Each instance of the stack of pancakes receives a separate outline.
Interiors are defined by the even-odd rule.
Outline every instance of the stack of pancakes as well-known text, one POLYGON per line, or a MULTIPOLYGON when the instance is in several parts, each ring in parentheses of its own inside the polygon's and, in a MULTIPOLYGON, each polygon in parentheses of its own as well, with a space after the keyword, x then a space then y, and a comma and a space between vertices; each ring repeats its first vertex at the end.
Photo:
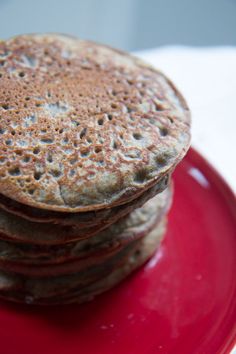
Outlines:
POLYGON ((51 304, 87 301, 113 286, 147 260, 154 253, 164 234, 167 212, 170 206, 172 195, 170 175, 188 150, 190 138, 190 117, 189 110, 182 96, 163 74, 134 57, 108 47, 62 35, 49 34, 45 35, 26 35, 0 42, 0 297, 27 303, 51 304))

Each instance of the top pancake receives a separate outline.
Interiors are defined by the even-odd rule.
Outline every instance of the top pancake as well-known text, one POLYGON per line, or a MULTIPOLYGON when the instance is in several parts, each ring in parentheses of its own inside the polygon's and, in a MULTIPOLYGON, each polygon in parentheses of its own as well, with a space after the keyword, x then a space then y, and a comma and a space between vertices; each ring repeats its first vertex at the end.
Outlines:
POLYGON ((190 119, 189 110, 183 98, 170 81, 161 73, 133 56, 95 43, 57 34, 25 35, 0 42, 0 194, 24 204, 43 209, 68 212, 80 212, 111 207, 125 203, 136 198, 174 168, 183 157, 189 146, 190 135, 189 131, 190 119))

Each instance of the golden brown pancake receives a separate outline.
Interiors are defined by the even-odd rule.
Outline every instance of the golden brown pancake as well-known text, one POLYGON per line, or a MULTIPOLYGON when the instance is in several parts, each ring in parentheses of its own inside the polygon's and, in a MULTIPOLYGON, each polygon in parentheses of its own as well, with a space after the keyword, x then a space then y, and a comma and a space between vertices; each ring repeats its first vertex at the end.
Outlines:
POLYGON ((190 119, 189 110, 183 98, 171 82, 160 72, 131 55, 91 42, 56 34, 18 36, 0 43, 0 188, 1 195, 14 200, 20 205, 24 204, 36 208, 60 212, 75 213, 114 207, 130 202, 138 197, 172 171, 185 154, 189 146, 190 135, 189 130, 190 119))

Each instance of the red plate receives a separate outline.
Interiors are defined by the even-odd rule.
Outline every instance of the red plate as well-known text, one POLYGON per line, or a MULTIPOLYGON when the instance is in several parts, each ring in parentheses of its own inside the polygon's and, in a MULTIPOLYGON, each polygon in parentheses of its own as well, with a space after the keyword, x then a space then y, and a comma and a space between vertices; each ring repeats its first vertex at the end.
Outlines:
POLYGON ((46 308, 10 304, 1 302, 0 307, 1 328, 0 333, 0 352, 4 354, 101 354, 152 354, 157 353, 190 354, 207 354, 228 353, 236 337, 236 209, 234 196, 225 183, 208 163, 192 149, 175 172, 175 193, 174 204, 170 213, 168 233, 159 251, 144 267, 115 288, 92 302, 81 306, 75 305, 46 308))

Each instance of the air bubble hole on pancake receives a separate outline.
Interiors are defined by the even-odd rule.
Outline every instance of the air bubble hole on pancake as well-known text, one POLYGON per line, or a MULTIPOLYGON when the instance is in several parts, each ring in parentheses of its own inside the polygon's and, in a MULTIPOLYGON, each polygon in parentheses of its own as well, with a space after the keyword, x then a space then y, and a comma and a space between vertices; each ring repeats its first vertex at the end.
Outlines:
POLYGON ((183 157, 189 146, 190 135, 189 131, 190 121, 189 110, 183 98, 173 85, 162 73, 136 58, 108 47, 62 35, 46 35, 19 36, 0 43, 1 80, 0 91, 0 133, 3 138, 0 142, 0 194, 13 199, 17 202, 40 209, 65 212, 85 212, 128 203, 153 186, 159 179, 168 174, 183 157), (27 185, 22 180, 30 180, 27 185))

